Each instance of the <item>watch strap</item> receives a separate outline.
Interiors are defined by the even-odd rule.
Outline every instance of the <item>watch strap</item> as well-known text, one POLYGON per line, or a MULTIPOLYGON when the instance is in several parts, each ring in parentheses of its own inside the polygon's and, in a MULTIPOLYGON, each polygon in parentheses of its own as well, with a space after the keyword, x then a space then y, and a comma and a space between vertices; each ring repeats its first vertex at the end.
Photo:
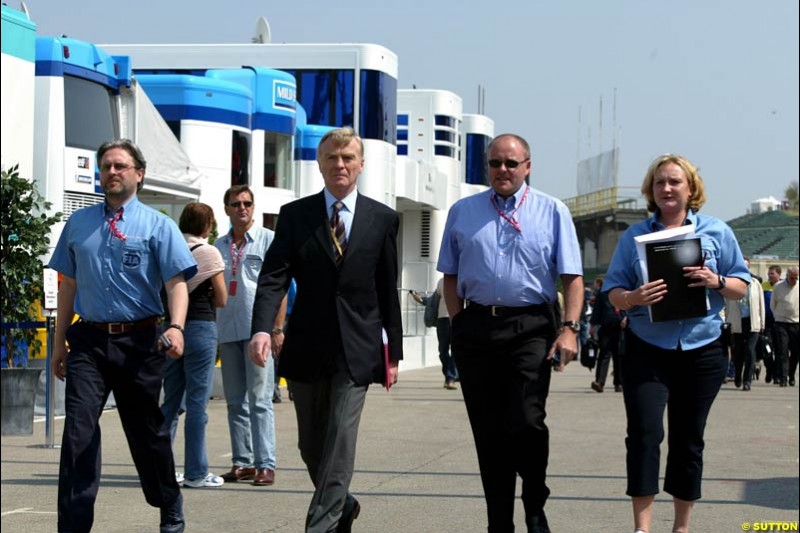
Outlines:
POLYGON ((577 333, 578 332, 580 331, 580 323, 575 321, 565 321, 561 324, 563 328, 568 328, 577 333))

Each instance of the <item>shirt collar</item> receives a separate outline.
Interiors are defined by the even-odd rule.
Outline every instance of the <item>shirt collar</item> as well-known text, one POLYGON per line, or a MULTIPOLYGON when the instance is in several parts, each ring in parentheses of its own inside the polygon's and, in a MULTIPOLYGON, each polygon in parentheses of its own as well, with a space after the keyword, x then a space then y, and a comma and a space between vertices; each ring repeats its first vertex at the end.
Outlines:
MULTIPOLYGON (((358 191, 355 188, 351 193, 341 200, 349 212, 354 214, 355 210, 358 191)), ((332 214, 332 206, 338 199, 325 187, 323 191, 325 199, 325 204, 327 212, 329 216, 332 214)))
MULTIPOLYGON (((255 221, 244 233, 245 238, 246 242, 250 243, 256 241, 252 233, 256 228, 255 221)), ((234 241, 233 228, 231 227, 224 237, 228 238, 232 242, 234 241)))
MULTIPOLYGON (((657 221, 661 211, 657 209, 656 211, 650 219, 648 219, 648 226, 651 231, 659 231, 664 229, 664 225, 657 221)), ((693 210, 690 209, 682 225, 697 225, 697 213, 693 210)))
MULTIPOLYGON (((124 210, 123 209, 123 214, 120 218, 125 221, 126 215, 133 214, 135 213, 138 207, 139 203, 137 195, 134 194, 132 197, 121 206, 124 210)), ((103 201, 104 211, 105 216, 112 216, 116 214, 116 210, 112 210, 107 202, 103 201)))
POLYGON ((519 204, 526 191, 529 186, 526 182, 511 196, 505 200, 496 193, 493 189, 489 189, 491 200, 499 205, 509 209, 513 208, 519 204))

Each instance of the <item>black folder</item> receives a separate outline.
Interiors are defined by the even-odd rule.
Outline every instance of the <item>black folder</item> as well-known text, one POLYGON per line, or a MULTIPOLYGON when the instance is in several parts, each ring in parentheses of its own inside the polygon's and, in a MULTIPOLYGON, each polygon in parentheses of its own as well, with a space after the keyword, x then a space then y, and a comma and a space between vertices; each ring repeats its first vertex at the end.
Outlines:
POLYGON ((699 266, 703 264, 702 250, 699 237, 667 241, 646 243, 646 256, 649 281, 661 279, 667 284, 667 294, 663 300, 651 306, 651 322, 658 322, 703 317, 707 315, 707 300, 705 287, 689 287, 690 278, 684 277, 683 266, 699 266))

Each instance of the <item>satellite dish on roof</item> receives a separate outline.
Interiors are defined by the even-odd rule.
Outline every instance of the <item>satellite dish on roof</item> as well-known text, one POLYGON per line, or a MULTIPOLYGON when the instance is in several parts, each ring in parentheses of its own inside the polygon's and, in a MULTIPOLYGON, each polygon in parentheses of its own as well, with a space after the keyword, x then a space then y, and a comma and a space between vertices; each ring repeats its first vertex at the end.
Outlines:
POLYGON ((257 19, 256 26, 255 35, 252 39, 253 43, 263 44, 267 44, 271 43, 271 32, 269 24, 264 16, 259 16, 257 19))

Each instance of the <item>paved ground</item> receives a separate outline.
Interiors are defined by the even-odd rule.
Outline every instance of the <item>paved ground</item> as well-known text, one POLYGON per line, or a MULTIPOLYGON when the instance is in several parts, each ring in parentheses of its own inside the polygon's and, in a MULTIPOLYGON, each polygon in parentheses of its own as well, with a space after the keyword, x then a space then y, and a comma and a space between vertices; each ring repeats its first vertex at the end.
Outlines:
MULTIPOLYGON (((485 512, 473 444, 460 391, 444 391, 439 369, 407 371, 390 395, 377 388, 370 389, 362 422, 353 491, 362 502, 362 512, 353 529, 360 532, 465 532, 486 530, 485 512)), ((758 381, 748 394, 725 384, 713 408, 706 434, 704 497, 695 507, 694 532, 742 532, 744 522, 798 521, 798 388, 778 388, 758 381)), ((551 450, 548 482, 553 492, 546 508, 554 532, 631 532, 629 500, 625 495, 624 440, 625 425, 622 395, 609 392, 598 394, 590 390, 591 373, 573 363, 564 374, 554 376, 549 405, 551 450)), ((292 404, 286 401, 276 406, 279 464, 275 486, 261 489, 247 484, 228 484, 218 489, 184 489, 188 532, 300 532, 312 488, 296 448, 296 425, 292 404)), ((58 451, 44 448, 44 423, 36 423, 34 436, 2 438, 2 523, 3 533, 55 531, 58 451)), ((102 416, 104 472, 96 509, 95 532, 155 532, 159 513, 145 503, 115 410, 102 416)), ((229 468, 230 454, 224 401, 213 400, 209 406, 208 446, 211 470, 219 474, 229 468)), ((653 533, 671 531, 671 499, 661 494, 657 499, 653 533)), ((524 530, 521 503, 517 503, 518 532, 524 530)), ((56 437, 60 441, 61 421, 56 422, 56 437)), ((183 450, 176 451, 178 464, 183 462, 183 450)))

